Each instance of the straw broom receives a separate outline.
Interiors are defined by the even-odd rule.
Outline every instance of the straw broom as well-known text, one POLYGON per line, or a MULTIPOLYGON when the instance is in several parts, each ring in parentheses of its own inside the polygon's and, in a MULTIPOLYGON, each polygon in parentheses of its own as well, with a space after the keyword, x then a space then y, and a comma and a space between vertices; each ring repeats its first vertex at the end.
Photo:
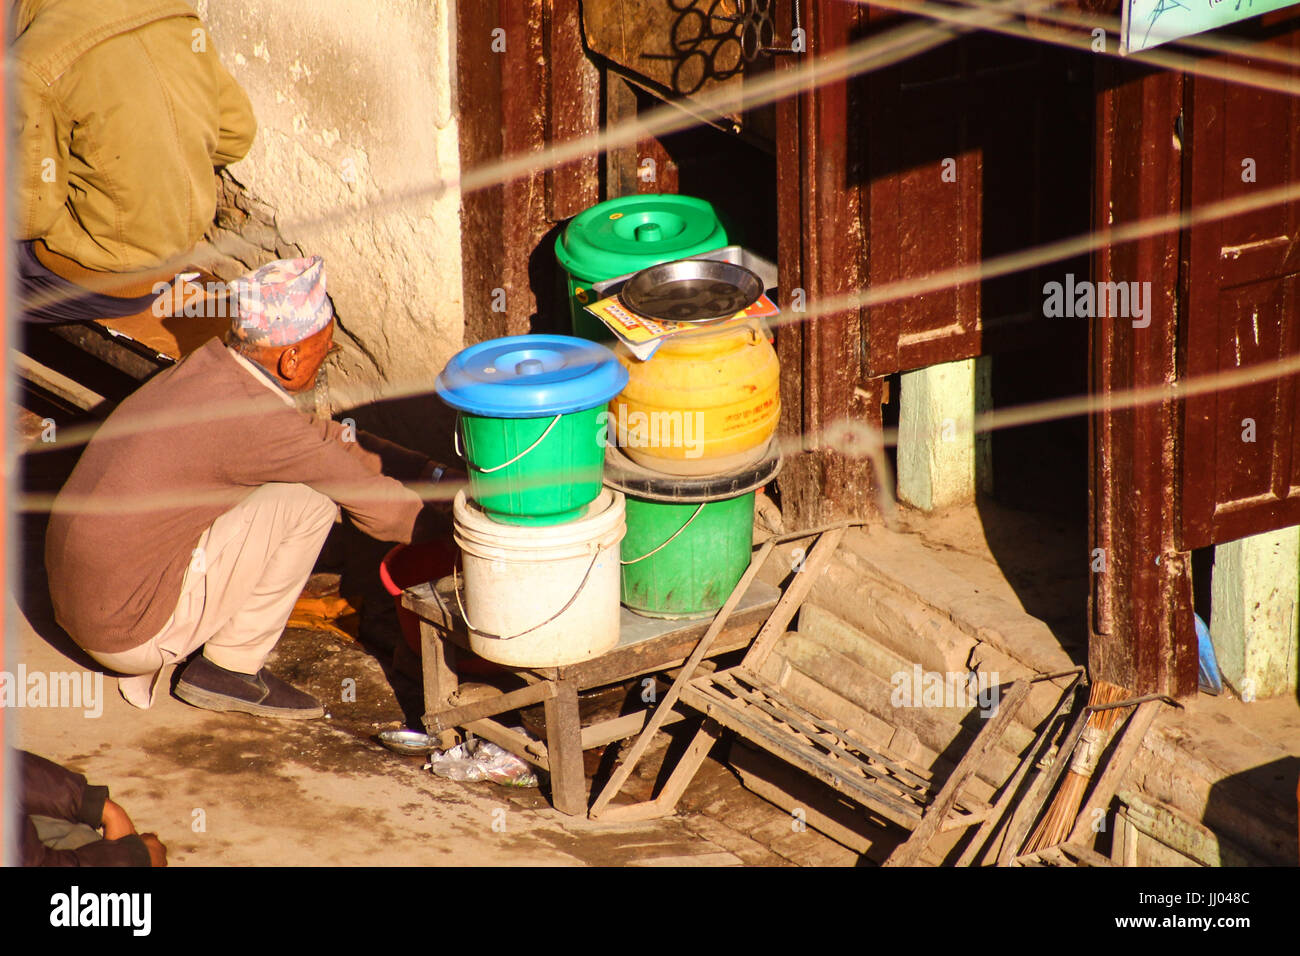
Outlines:
MULTIPOLYGON (((1072 830, 1090 779, 1114 729, 1129 708, 1119 707, 1089 713, 1084 729, 1074 751, 1070 768, 1051 805, 1021 851, 1025 854, 1064 843, 1072 830)), ((1129 695, 1122 687, 1102 681, 1094 681, 1090 689, 1088 706, 1094 707, 1125 700, 1129 695)))

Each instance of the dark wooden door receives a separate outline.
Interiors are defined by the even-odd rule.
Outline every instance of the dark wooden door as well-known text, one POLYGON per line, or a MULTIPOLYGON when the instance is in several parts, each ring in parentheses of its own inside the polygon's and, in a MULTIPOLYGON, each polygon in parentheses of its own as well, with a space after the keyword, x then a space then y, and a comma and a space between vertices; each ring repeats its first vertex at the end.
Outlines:
MULTIPOLYGON (((1031 41, 990 34, 972 34, 864 78, 867 202, 865 213, 870 285, 877 286, 974 263, 1088 230, 1091 163, 1091 63, 1081 54, 1031 41)), ((990 335, 1015 325, 1005 344, 1023 341, 1024 332, 1043 333, 1042 277, 1060 270, 1053 265, 886 302, 866 310, 867 372, 873 376, 971 357, 1001 346, 990 335)))
MULTIPOLYGON (((1182 375, 1193 378, 1269 364, 1300 353, 1300 200, 1192 227, 1182 238, 1182 375)), ((1185 402, 1182 450, 1181 547, 1186 550, 1300 523, 1300 383, 1292 377, 1264 379, 1239 387, 1191 397, 1185 402)), ((1186 160, 1184 206, 1191 209, 1300 182, 1300 97, 1197 76, 1189 80, 1184 117, 1186 160)), ((1300 32, 1294 31, 1270 43, 1270 49, 1300 59, 1300 32)), ((1295 67, 1278 75, 1300 76, 1295 67)), ((1262 69, 1269 65, 1258 60, 1250 65, 1262 69)))

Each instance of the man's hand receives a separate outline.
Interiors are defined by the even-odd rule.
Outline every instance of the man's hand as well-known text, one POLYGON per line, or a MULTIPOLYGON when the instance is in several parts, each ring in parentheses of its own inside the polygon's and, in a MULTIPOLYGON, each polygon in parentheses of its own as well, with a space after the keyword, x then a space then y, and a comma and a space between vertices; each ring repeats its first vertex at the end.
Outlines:
POLYGON ((159 840, 156 834, 152 833, 141 834, 141 838, 149 852, 152 867, 163 867, 167 866, 166 848, 159 840))
POLYGON ((424 468, 421 474, 421 480, 427 482, 435 481, 440 484, 452 484, 467 481, 467 472, 454 467, 441 465, 431 459, 424 468))
POLYGON ((435 500, 450 510, 455 491, 464 486, 468 480, 468 476, 466 472, 460 469, 440 465, 431 460, 425 467, 421 475, 421 481, 434 483, 435 500))
POLYGON ((102 816, 102 826, 104 834, 106 840, 115 840, 136 833, 136 829, 126 812, 122 807, 111 800, 105 800, 102 816))

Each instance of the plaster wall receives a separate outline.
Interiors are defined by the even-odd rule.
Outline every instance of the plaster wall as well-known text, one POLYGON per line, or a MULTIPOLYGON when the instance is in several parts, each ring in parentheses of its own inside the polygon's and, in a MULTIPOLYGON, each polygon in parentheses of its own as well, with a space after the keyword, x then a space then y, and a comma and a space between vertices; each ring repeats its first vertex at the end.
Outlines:
POLYGON ((455 89, 454 0, 198 0, 196 5, 228 70, 250 95, 260 128, 249 155, 228 170, 254 201, 272 209, 280 238, 305 253, 323 255, 344 349, 328 365, 330 410, 355 414, 358 421, 429 452, 442 442, 422 423, 446 416, 429 394, 435 374, 463 342, 459 192, 435 188, 440 180, 454 180, 459 171, 455 89))

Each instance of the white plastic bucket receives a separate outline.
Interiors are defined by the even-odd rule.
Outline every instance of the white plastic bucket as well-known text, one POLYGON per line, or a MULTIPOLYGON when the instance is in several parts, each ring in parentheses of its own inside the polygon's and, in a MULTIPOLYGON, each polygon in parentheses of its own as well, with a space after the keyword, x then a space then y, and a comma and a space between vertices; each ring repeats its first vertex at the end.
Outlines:
POLYGON ((457 494, 453 508, 455 541, 462 551, 463 573, 456 596, 469 633, 471 649, 483 658, 506 665, 528 667, 559 666, 587 660, 610 650, 619 640, 620 543, 626 531, 624 496, 605 488, 580 518, 554 526, 516 526, 493 521, 461 491, 457 494))

